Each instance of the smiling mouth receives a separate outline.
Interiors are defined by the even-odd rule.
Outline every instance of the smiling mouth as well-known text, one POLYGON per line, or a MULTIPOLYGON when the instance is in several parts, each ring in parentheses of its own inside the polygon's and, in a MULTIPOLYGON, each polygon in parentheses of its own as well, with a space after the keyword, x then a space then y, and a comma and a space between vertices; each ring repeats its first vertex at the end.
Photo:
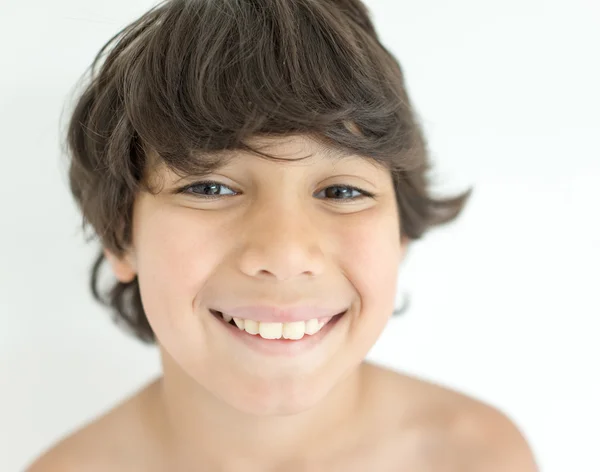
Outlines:
POLYGON ((348 310, 328 318, 286 323, 260 322, 231 317, 218 311, 210 309, 211 314, 219 319, 223 322, 231 325, 242 331, 254 336, 260 337, 264 339, 276 340, 280 339, 299 340, 306 336, 311 336, 319 332, 325 325, 337 322, 348 310))

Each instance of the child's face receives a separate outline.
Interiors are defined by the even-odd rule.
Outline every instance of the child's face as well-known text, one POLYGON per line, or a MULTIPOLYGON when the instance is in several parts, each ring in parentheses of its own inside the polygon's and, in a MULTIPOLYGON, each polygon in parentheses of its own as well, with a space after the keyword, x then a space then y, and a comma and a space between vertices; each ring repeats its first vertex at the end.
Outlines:
POLYGON ((259 414, 290 413, 308 408, 324 396, 344 376, 360 364, 380 334, 394 308, 398 270, 406 245, 400 245, 400 231, 393 185, 390 172, 358 157, 338 162, 323 156, 317 144, 299 136, 284 140, 271 138, 267 152, 290 160, 311 153, 314 157, 299 162, 276 162, 245 154, 207 177, 182 179, 163 167, 155 171, 164 184, 159 195, 139 194, 134 206, 133 243, 128 257, 119 261, 110 258, 115 273, 123 282, 137 273, 144 307, 165 359, 165 369, 175 369, 238 409, 259 414), (334 323, 325 325, 318 342, 311 346, 309 333, 299 340, 275 341, 259 338, 245 339, 261 343, 286 343, 285 352, 265 353, 258 344, 247 344, 242 336, 253 336, 213 315, 208 309, 265 304, 280 307, 308 303, 349 310, 334 323), (193 182, 211 180, 224 186, 197 185, 190 194, 177 194, 172 191, 193 182), (350 201, 361 193, 337 186, 355 186, 378 197, 350 201))

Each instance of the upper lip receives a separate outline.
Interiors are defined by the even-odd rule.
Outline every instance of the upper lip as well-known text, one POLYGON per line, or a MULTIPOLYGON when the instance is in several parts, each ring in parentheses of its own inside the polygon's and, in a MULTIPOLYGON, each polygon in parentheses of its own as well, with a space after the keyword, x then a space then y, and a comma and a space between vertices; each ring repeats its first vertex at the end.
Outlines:
POLYGON ((286 308, 273 306, 261 305, 246 306, 213 308, 213 311, 217 311, 223 313, 230 315, 229 316, 263 322, 278 322, 283 323, 287 322, 306 321, 315 318, 321 318, 332 317, 345 311, 348 308, 343 308, 333 309, 329 307, 310 305, 295 306, 286 308))

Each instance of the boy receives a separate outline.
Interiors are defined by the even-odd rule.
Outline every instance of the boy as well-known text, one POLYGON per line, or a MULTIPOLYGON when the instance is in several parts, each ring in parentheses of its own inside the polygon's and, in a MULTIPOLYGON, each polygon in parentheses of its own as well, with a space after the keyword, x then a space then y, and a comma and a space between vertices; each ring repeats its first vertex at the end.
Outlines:
POLYGON ((428 230, 457 218, 470 192, 446 200, 430 196, 426 172, 430 167, 424 138, 407 94, 400 65, 380 43, 366 9, 358 0, 170 0, 156 6, 109 41, 94 60, 94 68, 109 45, 115 44, 77 103, 68 128, 71 189, 87 224, 93 228, 102 248, 91 275, 94 293, 138 339, 158 344, 164 373, 130 398, 61 441, 32 464, 28 471, 261 471, 535 471, 531 451, 513 423, 496 409, 459 393, 363 361, 393 311, 398 269, 410 243, 428 230), (106 293, 99 286, 99 271, 106 260, 117 281, 106 293))

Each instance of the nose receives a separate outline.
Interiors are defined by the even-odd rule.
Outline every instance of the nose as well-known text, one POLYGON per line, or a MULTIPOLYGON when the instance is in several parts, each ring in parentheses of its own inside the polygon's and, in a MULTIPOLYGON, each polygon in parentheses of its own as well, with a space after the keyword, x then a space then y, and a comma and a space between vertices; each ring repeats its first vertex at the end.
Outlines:
POLYGON ((253 277, 265 277, 277 279, 282 281, 299 277, 316 277, 323 272, 325 265, 325 258, 324 247, 328 239, 317 219, 319 215, 300 209, 300 205, 291 205, 280 202, 263 208, 262 212, 257 212, 244 221, 244 230, 241 235, 242 248, 239 257, 239 267, 242 272, 253 277))

